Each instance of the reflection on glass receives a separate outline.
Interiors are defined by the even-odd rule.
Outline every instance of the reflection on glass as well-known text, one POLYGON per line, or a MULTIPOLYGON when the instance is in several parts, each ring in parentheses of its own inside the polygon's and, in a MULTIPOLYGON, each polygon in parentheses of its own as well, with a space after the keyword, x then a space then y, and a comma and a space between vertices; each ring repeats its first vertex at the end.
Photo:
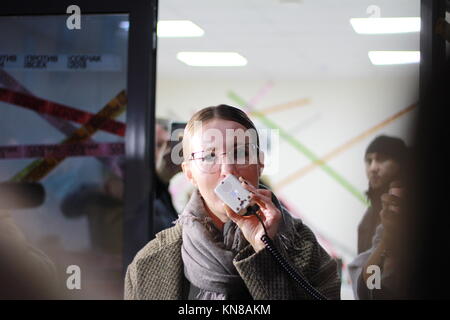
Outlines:
POLYGON ((25 235, 29 244, 43 252, 54 267, 59 279, 56 284, 58 295, 68 298, 121 298, 122 292, 121 261, 122 241, 123 185, 123 163, 126 108, 126 87, 128 32, 119 27, 120 22, 128 20, 128 15, 82 15, 80 31, 67 29, 65 16, 0 17, 0 35, 2 42, 0 53, 0 182, 13 181, 17 183, 40 182, 45 190, 43 203, 32 208, 11 210, 4 216, 12 217, 20 232, 25 235), (78 266, 81 273, 81 290, 77 288, 77 268, 69 266, 78 266))

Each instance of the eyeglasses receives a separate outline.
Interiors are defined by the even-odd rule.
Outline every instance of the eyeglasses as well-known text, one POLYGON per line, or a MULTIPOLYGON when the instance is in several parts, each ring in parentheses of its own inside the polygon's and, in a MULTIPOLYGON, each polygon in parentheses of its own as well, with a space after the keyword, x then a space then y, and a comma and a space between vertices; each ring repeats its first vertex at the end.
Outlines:
POLYGON ((215 148, 200 151, 191 153, 191 157, 189 161, 195 160, 195 162, 201 171, 208 173, 214 173, 220 170, 221 163, 226 164, 233 164, 237 166, 237 168, 243 168, 258 163, 258 152, 259 148, 254 144, 246 144, 235 147, 234 149, 227 152, 219 153, 216 152, 215 148), (218 161, 225 155, 225 162, 218 161))

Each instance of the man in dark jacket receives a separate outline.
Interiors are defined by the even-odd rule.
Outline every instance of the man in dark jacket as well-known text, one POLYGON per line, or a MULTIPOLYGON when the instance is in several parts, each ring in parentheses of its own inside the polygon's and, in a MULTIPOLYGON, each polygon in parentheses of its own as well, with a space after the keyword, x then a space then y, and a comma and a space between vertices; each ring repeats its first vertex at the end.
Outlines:
POLYGON ((382 194, 387 193, 390 183, 397 179, 401 180, 401 173, 407 157, 407 148, 403 140, 385 135, 382 135, 375 138, 369 145, 365 153, 365 160, 366 174, 369 181, 369 187, 367 194, 370 202, 370 206, 365 213, 358 227, 358 254, 368 250, 372 245, 372 240, 375 234, 375 230, 380 223, 381 199, 382 194))
POLYGON ((172 146, 170 142, 170 135, 168 123, 165 119, 157 119, 155 129, 155 172, 155 187, 154 210, 154 225, 153 230, 155 234, 165 229, 173 226, 173 222, 178 218, 178 213, 174 207, 169 189, 169 185, 170 181, 177 173, 181 171, 181 167, 179 164, 175 164, 171 159, 172 146))
POLYGON ((370 206, 367 210, 358 228, 358 255, 348 266, 354 294, 356 299, 394 299, 402 297, 401 284, 401 275, 395 270, 403 270, 400 266, 401 260, 398 248, 401 240, 399 219, 402 215, 400 208, 401 198, 404 191, 402 175, 407 169, 406 164, 408 149, 401 139, 381 135, 371 142, 366 151, 365 156, 366 173, 369 181, 369 189, 367 193, 370 201, 370 206))

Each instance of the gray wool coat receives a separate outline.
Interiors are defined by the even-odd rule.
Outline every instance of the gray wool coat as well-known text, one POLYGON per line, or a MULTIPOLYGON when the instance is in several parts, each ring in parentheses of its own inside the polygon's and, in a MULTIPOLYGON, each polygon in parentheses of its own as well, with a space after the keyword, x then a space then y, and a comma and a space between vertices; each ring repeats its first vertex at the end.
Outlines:
MULTIPOLYGON (((178 224, 161 232, 142 249, 138 252, 133 261, 128 267, 125 278, 124 299, 139 299, 170 300, 187 299, 189 290, 189 283, 184 274, 181 254, 182 236, 182 225, 178 224)), ((256 253, 250 245, 249 245, 237 254, 233 262, 253 298, 257 300, 277 300, 310 299, 303 290, 298 288, 296 284, 277 263, 267 250, 263 249, 256 253)), ((329 299, 340 299, 340 281, 337 270, 337 264, 318 243, 311 230, 299 220, 295 220, 296 234, 292 235, 295 245, 287 251, 276 241, 276 246, 292 265, 308 279, 311 284, 329 299)))

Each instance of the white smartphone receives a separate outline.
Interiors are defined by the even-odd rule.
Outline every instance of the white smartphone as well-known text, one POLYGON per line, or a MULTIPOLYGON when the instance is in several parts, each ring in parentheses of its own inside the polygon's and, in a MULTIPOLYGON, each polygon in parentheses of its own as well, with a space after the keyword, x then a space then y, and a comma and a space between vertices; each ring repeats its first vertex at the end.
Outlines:
POLYGON ((214 191, 222 201, 230 207, 236 214, 243 215, 247 215, 247 207, 249 207, 251 203, 251 193, 242 186, 240 181, 233 175, 228 175, 226 178, 219 182, 214 191))

